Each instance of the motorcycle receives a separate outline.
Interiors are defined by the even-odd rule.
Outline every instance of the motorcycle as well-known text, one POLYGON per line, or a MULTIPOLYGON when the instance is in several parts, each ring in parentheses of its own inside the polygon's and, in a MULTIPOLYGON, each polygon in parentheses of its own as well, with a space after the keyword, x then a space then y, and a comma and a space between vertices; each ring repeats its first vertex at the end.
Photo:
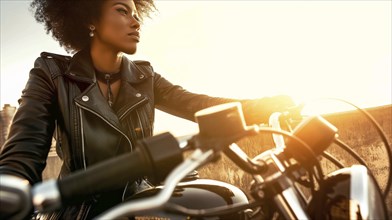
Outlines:
POLYGON ((59 180, 48 180, 30 187, 28 183, 15 177, 6 175, 0 176, 0 218, 19 219, 26 217, 32 208, 42 213, 52 211, 68 205, 77 203, 90 196, 122 185, 147 175, 163 185, 136 193, 125 201, 101 214, 95 219, 116 219, 124 217, 136 219, 236 219, 240 220, 257 219, 389 219, 385 201, 391 186, 391 161, 392 155, 390 146, 382 129, 366 111, 361 110, 372 122, 378 131, 386 147, 389 161, 389 172, 386 186, 383 192, 364 160, 338 138, 338 129, 320 115, 306 117, 298 123, 293 123, 298 117, 297 111, 279 112, 272 114, 268 125, 260 125, 246 126, 240 103, 227 103, 202 110, 194 114, 199 127, 199 133, 190 136, 184 140, 178 140, 169 133, 160 134, 140 141, 135 151, 90 167, 86 170, 77 172, 59 180), (206 164, 218 161, 223 153, 242 170, 252 175, 249 194, 232 185, 221 181, 199 178, 195 170, 206 164), (276 148, 267 150, 250 159, 236 143, 240 139, 261 133, 272 135, 276 148), (360 163, 346 168, 332 155, 325 151, 333 142, 341 147, 360 163), (320 162, 322 156, 340 168, 324 176, 320 162), (292 129, 293 124, 297 125, 292 129))

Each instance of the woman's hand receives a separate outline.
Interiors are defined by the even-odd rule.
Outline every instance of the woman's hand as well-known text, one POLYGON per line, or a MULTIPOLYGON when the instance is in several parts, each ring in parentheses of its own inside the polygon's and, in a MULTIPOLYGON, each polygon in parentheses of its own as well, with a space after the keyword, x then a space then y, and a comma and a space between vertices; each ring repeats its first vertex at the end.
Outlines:
POLYGON ((277 95, 279 96, 266 97, 258 99, 248 100, 241 101, 244 114, 247 125, 264 123, 268 122, 269 117, 272 113, 277 112, 284 112, 289 110, 295 108, 296 104, 295 103, 290 96, 284 95, 277 95))

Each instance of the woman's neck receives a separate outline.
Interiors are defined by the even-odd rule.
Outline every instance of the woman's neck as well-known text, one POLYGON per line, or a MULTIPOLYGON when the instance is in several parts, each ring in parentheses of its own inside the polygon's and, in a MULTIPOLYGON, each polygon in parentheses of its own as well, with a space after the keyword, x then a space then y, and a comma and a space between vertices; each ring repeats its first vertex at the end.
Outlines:
POLYGON ((95 47, 91 47, 90 52, 93 64, 95 69, 101 72, 108 73, 116 73, 120 72, 121 65, 122 59, 123 54, 120 52, 115 52, 106 48, 94 46, 95 47))

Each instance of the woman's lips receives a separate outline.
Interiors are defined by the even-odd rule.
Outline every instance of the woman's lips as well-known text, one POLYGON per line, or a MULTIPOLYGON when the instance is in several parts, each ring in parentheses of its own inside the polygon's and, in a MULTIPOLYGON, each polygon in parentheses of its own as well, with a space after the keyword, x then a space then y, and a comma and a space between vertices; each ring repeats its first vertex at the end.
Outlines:
POLYGON ((139 42, 140 38, 140 36, 139 32, 131 32, 133 33, 129 33, 128 36, 130 36, 130 37, 138 42, 139 42))

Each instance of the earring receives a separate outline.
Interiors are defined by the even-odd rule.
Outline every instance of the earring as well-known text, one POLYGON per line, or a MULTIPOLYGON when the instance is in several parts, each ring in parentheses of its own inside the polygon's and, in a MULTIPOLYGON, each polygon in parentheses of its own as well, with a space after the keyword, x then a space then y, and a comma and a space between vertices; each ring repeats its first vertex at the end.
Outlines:
POLYGON ((95 26, 91 25, 89 27, 90 30, 89 35, 90 37, 94 37, 94 34, 95 26))

